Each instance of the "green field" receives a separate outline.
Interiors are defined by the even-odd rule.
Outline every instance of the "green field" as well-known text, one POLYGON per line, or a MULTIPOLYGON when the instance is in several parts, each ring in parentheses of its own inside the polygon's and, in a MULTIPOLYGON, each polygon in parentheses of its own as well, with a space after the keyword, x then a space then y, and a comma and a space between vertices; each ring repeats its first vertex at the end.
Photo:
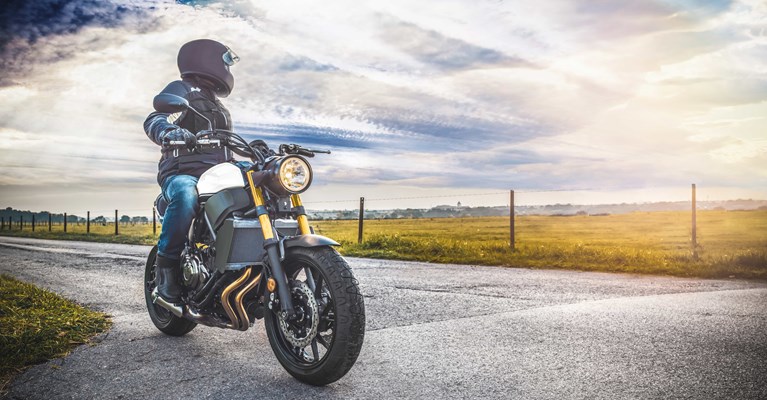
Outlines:
POLYGON ((516 218, 516 251, 509 250, 509 220, 505 217, 365 221, 365 242, 357 244, 357 221, 319 221, 314 224, 317 232, 335 238, 342 243, 345 255, 451 263, 459 263, 537 268, 553 268, 662 274, 681 276, 767 278, 767 211, 706 211, 698 213, 698 248, 692 253, 690 213, 684 212, 661 212, 598 216, 525 216, 516 218))
MULTIPOLYGON (((692 252, 690 214, 686 212, 660 212, 597 216, 521 216, 516 219, 516 252, 509 249, 509 222, 507 217, 366 220, 364 225, 365 231, 363 244, 357 244, 357 221, 313 221, 316 232, 337 239, 342 245, 341 251, 346 255, 378 258, 535 268, 550 268, 659 274, 681 276, 758 278, 767 280, 767 211, 698 211, 698 247, 692 252)), ((122 235, 115 237, 113 225, 91 227, 94 232, 88 238, 82 233, 66 233, 66 238, 150 244, 154 242, 150 225, 120 226, 122 235)), ((65 236, 60 232, 49 233, 44 229, 33 236, 59 238, 65 236)), ((70 226, 70 231, 84 232, 84 226, 70 226)), ((25 232, 13 231, 13 235, 32 235, 28 228, 25 232)))

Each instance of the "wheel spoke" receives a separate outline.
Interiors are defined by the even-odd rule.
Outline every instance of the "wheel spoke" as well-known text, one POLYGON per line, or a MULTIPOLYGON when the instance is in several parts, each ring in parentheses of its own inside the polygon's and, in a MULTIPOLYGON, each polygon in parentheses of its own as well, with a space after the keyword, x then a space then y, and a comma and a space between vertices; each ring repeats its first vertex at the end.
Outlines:
POLYGON ((315 286, 316 285, 313 289, 313 291, 315 299, 320 299, 321 297, 322 292, 321 292, 323 280, 322 282, 322 275, 318 273, 318 276, 315 282, 315 286))
POLYGON ((327 342, 324 337, 323 337, 319 334, 317 334, 316 339, 317 340, 313 341, 313 346, 317 345, 316 344, 315 342, 319 342, 326 350, 329 350, 330 346, 329 342, 328 344, 327 342))
POLYGON ((320 319, 324 319, 324 318, 328 317, 328 313, 329 313, 332 307, 330 301, 329 303, 325 305, 325 307, 320 314, 320 319))
POLYGON ((316 291, 315 287, 315 283, 312 272, 310 267, 305 267, 304 269, 306 277, 306 282, 309 288, 312 292, 316 291))
POLYGON ((319 361, 319 354, 317 342, 317 338, 316 337, 313 341, 312 339, 311 345, 312 353, 314 361, 315 362, 319 361))

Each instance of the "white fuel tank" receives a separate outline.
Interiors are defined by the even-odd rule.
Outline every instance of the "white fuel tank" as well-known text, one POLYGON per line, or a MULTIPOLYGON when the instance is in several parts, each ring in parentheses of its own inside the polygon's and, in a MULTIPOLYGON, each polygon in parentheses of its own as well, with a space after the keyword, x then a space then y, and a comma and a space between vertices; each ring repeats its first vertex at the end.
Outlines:
POLYGON ((241 169, 230 163, 221 163, 209 169, 201 175, 196 186, 199 195, 208 195, 216 193, 227 188, 244 187, 245 183, 241 169))

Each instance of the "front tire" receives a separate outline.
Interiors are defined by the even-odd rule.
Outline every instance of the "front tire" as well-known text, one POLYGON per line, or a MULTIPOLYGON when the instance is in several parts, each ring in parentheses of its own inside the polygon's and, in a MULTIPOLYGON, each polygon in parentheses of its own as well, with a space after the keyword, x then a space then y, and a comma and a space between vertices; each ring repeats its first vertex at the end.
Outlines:
POLYGON ((331 247, 318 247, 308 248, 296 247, 288 250, 283 266, 290 282, 295 306, 302 309, 302 321, 285 323, 276 312, 268 312, 265 319, 265 326, 271 347, 280 364, 295 378, 311 385, 322 386, 336 381, 345 375, 354 364, 362 348, 365 330, 365 311, 363 297, 349 264, 331 247), (307 298, 309 294, 314 294, 314 301, 307 298), (317 310, 315 315, 310 315, 310 310, 317 310), (318 323, 312 321, 316 316, 318 323))
POLYGON ((182 336, 194 329, 197 324, 186 319, 177 317, 167 310, 153 302, 151 295, 156 286, 156 276, 155 272, 157 252, 157 246, 154 246, 151 251, 147 260, 144 278, 145 283, 144 288, 145 298, 148 312, 152 321, 157 328, 164 333, 173 336, 182 336))

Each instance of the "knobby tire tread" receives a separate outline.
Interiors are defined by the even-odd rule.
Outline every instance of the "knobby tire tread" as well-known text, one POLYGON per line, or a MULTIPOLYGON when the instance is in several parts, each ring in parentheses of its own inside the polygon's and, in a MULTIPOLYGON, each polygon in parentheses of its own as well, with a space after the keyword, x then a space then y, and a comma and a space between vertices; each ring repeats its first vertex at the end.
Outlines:
MULTIPOLYGON (((328 285, 332 286, 336 294, 342 293, 344 296, 333 296, 336 308, 336 328, 334 332, 335 337, 331 352, 323 362, 321 370, 310 375, 297 371, 284 361, 275 349, 275 354, 281 363, 291 375, 303 382, 318 386, 326 385, 336 381, 345 375, 351 368, 356 361, 361 351, 365 332, 365 313, 364 300, 359 288, 359 283, 355 277, 351 268, 339 253, 332 248, 324 247, 314 248, 293 248, 287 257, 302 255, 316 260, 317 265, 323 265, 328 285), (338 327, 348 325, 348 329, 339 329, 338 327)), ((270 337, 270 344, 274 347, 273 342, 270 337)))

